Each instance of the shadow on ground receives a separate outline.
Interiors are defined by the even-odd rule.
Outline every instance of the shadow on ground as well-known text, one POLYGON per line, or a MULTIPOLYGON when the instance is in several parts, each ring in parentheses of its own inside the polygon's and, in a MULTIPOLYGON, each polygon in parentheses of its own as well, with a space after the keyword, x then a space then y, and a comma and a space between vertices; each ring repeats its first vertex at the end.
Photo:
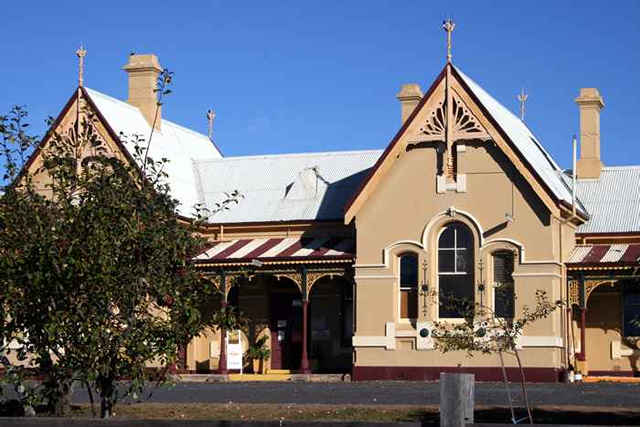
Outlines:
MULTIPOLYGON (((620 409, 605 411, 574 410, 558 409, 547 409, 533 408, 532 413, 534 424, 596 425, 640 425, 640 412, 620 409)), ((511 416, 509 408, 499 407, 479 409, 474 410, 474 422, 484 424, 510 424, 511 416)), ((419 422, 424 426, 439 425, 439 413, 426 410, 418 410, 407 413, 406 417, 401 417, 396 421, 403 422, 419 422)), ((526 408, 517 408, 515 412, 516 419, 525 418, 518 423, 522 424, 528 424, 526 417, 526 408)))

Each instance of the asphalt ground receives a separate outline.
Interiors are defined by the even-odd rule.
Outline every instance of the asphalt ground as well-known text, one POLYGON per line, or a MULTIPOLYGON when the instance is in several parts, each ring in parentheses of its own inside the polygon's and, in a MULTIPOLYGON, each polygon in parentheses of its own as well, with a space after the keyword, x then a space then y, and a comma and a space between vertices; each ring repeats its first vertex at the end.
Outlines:
MULTIPOLYGON (((440 400, 440 391, 439 384, 434 382, 366 382, 341 383, 267 382, 231 382, 229 383, 184 383, 152 389, 145 393, 139 401, 165 403, 169 402, 180 403, 267 403, 290 404, 383 405, 438 405, 440 400)), ((610 383, 590 383, 588 384, 531 384, 527 386, 530 404, 534 406, 542 405, 608 407, 635 409, 640 407, 640 384, 610 383)), ((475 405, 505 406, 509 403, 503 383, 475 383, 475 405)), ((510 386, 515 404, 523 404, 520 385, 513 382, 510 386)), ((86 391, 77 388, 73 398, 73 403, 85 403, 89 401, 86 391)))

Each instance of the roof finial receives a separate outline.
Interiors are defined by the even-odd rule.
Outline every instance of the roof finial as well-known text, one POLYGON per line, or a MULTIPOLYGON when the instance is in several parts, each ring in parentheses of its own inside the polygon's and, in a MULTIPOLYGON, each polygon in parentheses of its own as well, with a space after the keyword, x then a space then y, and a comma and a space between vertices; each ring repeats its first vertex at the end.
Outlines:
POLYGON ((517 98, 520 103, 520 117, 522 121, 524 121, 525 113, 525 104, 528 98, 528 93, 527 95, 524 88, 521 88, 521 93, 517 95, 517 98))
POLYGON ((79 60, 78 78, 78 82, 79 88, 83 86, 84 61, 84 59, 85 55, 86 57, 87 52, 83 47, 82 43, 79 48, 80 49, 76 50, 76 54, 79 60))
POLYGON ((210 140, 213 140, 213 123, 216 115, 213 109, 209 109, 206 116, 208 120, 208 136, 210 140))
POLYGON ((452 33, 455 28, 455 24, 452 19, 448 19, 444 21, 443 22, 442 28, 447 32, 447 62, 451 64, 452 55, 451 50, 452 52, 452 46, 451 37, 452 33))

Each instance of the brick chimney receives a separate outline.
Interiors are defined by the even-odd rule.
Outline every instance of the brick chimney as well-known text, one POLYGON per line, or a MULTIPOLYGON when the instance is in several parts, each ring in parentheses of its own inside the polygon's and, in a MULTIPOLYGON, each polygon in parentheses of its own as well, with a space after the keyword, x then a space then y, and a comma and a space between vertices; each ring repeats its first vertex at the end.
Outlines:
POLYGON ((596 88, 581 88, 579 96, 575 100, 579 107, 580 115, 580 157, 577 163, 577 177, 581 179, 595 179, 599 178, 603 165, 600 158, 600 112, 604 105, 603 99, 596 88))
POLYGON ((423 95, 423 94, 419 85, 420 84, 412 83, 402 85, 400 92, 395 97, 400 101, 401 105, 401 116, 403 124, 411 114, 420 101, 423 95))
POLYGON ((157 96, 156 91, 158 75, 163 71, 155 54, 145 54, 143 55, 133 54, 129 56, 129 61, 123 68, 128 74, 128 103, 138 108, 151 126, 153 126, 157 108, 158 115, 155 121, 155 128, 160 131, 161 119, 161 106, 157 106, 157 96))

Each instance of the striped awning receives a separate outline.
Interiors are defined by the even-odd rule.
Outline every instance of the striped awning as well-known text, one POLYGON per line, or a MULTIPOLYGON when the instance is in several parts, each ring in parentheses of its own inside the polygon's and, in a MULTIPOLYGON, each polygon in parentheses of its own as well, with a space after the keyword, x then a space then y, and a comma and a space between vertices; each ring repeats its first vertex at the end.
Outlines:
POLYGON ((568 261, 568 265, 621 265, 625 265, 640 264, 640 244, 594 244, 592 245, 580 245, 575 247, 568 261))
POLYGON ((285 238, 241 239, 217 242, 195 258, 197 262, 205 261, 212 262, 250 262, 254 260, 266 261, 285 260, 306 260, 352 259, 355 255, 355 243, 353 239, 342 237, 315 237, 311 238, 299 237, 285 238))

